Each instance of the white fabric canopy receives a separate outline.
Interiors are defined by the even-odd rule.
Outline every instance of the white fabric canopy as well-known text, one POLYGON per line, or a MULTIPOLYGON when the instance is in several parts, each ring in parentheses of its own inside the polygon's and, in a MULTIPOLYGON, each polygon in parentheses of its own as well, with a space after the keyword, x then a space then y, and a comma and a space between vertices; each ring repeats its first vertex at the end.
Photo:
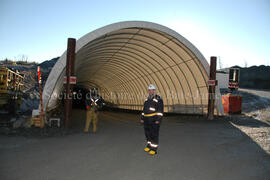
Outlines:
MULTIPOLYGON (((207 112, 208 96, 208 83, 209 65, 203 56, 196 47, 178 33, 164 26, 149 22, 135 21, 129 21, 112 24, 101 28, 89 33, 77 40, 76 45, 75 73, 77 77, 77 84, 81 85, 87 88, 98 87, 99 92, 105 100, 114 104, 120 108, 135 110, 141 110, 149 84, 155 84, 158 94, 163 97, 165 108, 165 112, 170 112, 194 114, 204 114, 207 112)), ((51 72, 46 82, 43 93, 44 108, 53 108, 57 103, 57 97, 63 90, 63 78, 65 73, 66 57, 66 51, 56 63, 51 72)), ((216 113, 223 114, 223 107, 221 102, 221 98, 217 95, 216 104, 216 113)), ((217 88, 217 94, 219 95, 219 89, 217 88)))

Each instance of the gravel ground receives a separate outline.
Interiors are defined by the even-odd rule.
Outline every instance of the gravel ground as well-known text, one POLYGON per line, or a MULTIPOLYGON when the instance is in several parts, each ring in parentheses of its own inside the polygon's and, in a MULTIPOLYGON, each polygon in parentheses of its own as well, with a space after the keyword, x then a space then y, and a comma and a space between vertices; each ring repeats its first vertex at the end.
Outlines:
POLYGON ((82 180, 87 179, 144 179, 148 180, 155 179, 185 179, 189 180, 214 179, 270 179, 270 126, 269 122, 270 92, 240 89, 239 94, 243 95, 243 111, 241 115, 233 115, 225 117, 218 117, 213 121, 207 121, 205 117, 199 116, 168 115, 164 117, 160 133, 160 146, 158 155, 151 157, 143 151, 145 143, 142 126, 138 123, 139 115, 134 113, 112 112, 105 111, 100 113, 99 130, 97 134, 90 133, 86 134, 82 132, 85 116, 84 110, 73 110, 73 124, 74 128, 70 130, 53 128, 42 131, 37 128, 26 129, 22 128, 13 129, 8 127, 0 127, 0 179, 7 180, 24 180, 78 179, 82 180))
POLYGON ((0 135, 0 179, 9 180, 50 180, 99 179, 103 180, 108 179, 133 180, 131 179, 152 180, 166 179, 175 180, 181 179, 187 180, 246 179, 270 179, 270 156, 247 135, 231 124, 230 118, 218 118, 213 121, 207 121, 205 117, 197 116, 183 116, 177 115, 164 117, 160 132, 160 145, 158 154, 152 157, 144 152, 145 141, 143 133, 143 127, 138 123, 139 115, 137 114, 116 112, 101 112, 100 117, 99 130, 97 134, 89 133, 82 133, 85 115, 84 111, 80 110, 73 110, 74 125, 74 129, 65 133, 62 129, 57 133, 51 136, 45 135, 41 135, 39 129, 34 129, 37 133, 18 134, 0 135))
POLYGON ((265 90, 265 91, 260 90, 244 89, 240 89, 238 93, 242 95, 242 115, 233 115, 231 116, 232 122, 233 125, 238 128, 245 133, 260 146, 269 154, 270 154, 270 91, 265 90))
POLYGON ((243 97, 242 108, 242 113, 247 116, 252 117, 263 122, 267 122, 270 123, 270 90, 268 91, 245 89, 240 89, 239 92, 243 97))

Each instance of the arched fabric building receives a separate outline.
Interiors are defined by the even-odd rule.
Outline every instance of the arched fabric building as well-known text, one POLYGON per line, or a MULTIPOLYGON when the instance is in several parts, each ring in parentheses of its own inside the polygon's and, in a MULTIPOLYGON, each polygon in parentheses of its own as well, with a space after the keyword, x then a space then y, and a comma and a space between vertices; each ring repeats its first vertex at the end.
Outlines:
MULTIPOLYGON (((154 84, 157 88, 157 90, 164 100, 165 112, 172 112, 194 114, 204 114, 207 112, 208 96, 208 83, 209 65, 201 53, 187 40, 176 32, 166 27, 154 23, 138 21, 130 21, 112 24, 101 28, 89 33, 77 40, 76 45, 75 73, 77 77, 77 84, 87 88, 98 87, 99 93, 103 96, 105 100, 113 103, 120 108, 136 110, 141 110, 147 93, 147 88, 150 83, 154 84)), ((63 79, 65 74, 66 56, 66 51, 56 63, 51 72, 48 78, 43 91, 44 108, 49 109, 57 105, 57 97, 63 90, 63 79)), ((216 113, 223 114, 223 108, 220 97, 221 96, 217 96, 216 103, 216 113)), ((217 89, 217 95, 219 95, 219 89, 217 89)))

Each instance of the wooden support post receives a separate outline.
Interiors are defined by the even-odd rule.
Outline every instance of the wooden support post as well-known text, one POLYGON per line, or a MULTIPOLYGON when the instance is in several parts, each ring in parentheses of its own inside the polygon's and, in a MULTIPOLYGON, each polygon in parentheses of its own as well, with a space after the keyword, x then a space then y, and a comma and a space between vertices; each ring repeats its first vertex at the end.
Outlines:
MULTIPOLYGON (((215 91, 216 83, 213 84, 215 85, 210 85, 210 83, 207 84, 209 84, 209 88, 208 103, 208 120, 213 120, 214 118, 215 99, 215 91)), ((214 81, 212 80, 216 81, 216 66, 217 58, 212 56, 210 60, 210 70, 209 81, 214 81)))
POLYGON ((37 70, 38 72, 38 79, 40 94, 40 105, 41 109, 40 114, 40 127, 43 128, 44 128, 45 124, 44 111, 43 103, 42 94, 42 85, 41 74, 41 70, 39 65, 37 70))
POLYGON ((70 38, 68 38, 67 52, 66 67, 66 77, 65 100, 65 110, 64 114, 65 118, 64 123, 65 128, 70 128, 71 126, 71 119, 72 113, 71 115, 72 105, 72 93, 73 87, 70 83, 70 76, 73 75, 74 75, 74 67, 75 55, 76 39, 70 38))

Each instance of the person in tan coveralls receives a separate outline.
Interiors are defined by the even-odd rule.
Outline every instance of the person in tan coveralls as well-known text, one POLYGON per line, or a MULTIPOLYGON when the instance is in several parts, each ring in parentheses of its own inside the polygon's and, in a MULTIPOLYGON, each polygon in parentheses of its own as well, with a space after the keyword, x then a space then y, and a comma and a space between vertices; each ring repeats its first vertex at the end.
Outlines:
POLYGON ((98 116, 98 107, 97 102, 99 99, 94 100, 94 99, 91 98, 90 100, 86 100, 86 120, 84 132, 85 132, 87 133, 89 130, 89 128, 92 121, 93 127, 93 132, 95 133, 97 132, 98 116))

